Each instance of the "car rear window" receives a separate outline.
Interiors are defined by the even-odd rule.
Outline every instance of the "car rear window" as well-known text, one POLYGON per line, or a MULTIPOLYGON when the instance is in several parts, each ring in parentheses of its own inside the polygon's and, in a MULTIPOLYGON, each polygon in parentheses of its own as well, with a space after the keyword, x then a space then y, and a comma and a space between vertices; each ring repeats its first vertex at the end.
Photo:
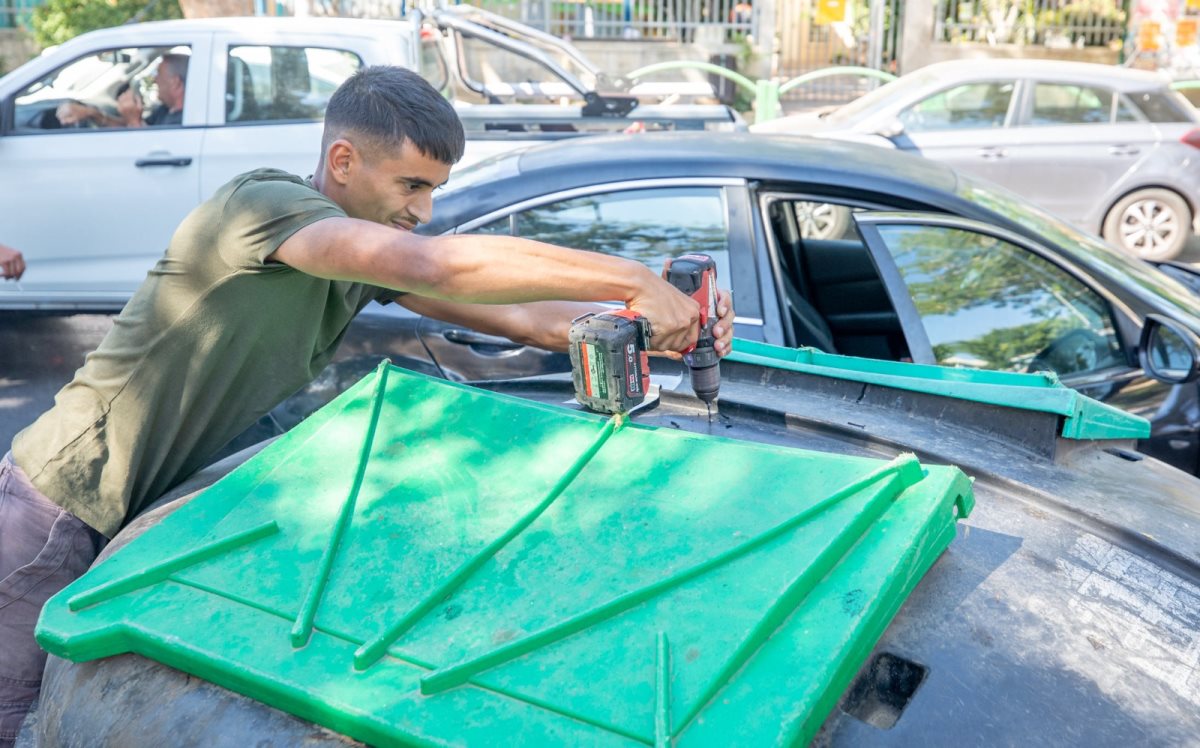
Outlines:
POLYGON ((1128 94, 1128 96, 1150 121, 1158 123, 1189 122, 1196 118, 1187 111, 1188 105, 1186 101, 1178 101, 1178 97, 1174 92, 1156 91, 1146 91, 1128 94))

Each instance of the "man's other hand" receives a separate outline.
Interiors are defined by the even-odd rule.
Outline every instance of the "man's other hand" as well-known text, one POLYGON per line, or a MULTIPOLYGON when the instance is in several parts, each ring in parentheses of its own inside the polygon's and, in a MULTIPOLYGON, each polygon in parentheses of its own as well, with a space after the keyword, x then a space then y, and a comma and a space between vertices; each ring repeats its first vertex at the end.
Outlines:
POLYGON ((0 277, 6 279, 19 280, 23 274, 26 267, 24 259, 21 253, 13 248, 0 244, 0 277))
POLYGON ((733 307, 731 291, 725 289, 718 289, 717 311, 719 318, 713 329, 713 334, 716 339, 714 347, 720 358, 728 355, 732 349, 735 313, 733 307))
POLYGON ((118 116, 126 126, 134 127, 140 125, 143 120, 144 103, 132 86, 121 93, 117 99, 118 116))
POLYGON ((95 109, 79 102, 71 101, 67 101, 59 105, 56 110, 56 117, 63 126, 68 126, 75 125, 79 123, 92 120, 96 113, 95 109))

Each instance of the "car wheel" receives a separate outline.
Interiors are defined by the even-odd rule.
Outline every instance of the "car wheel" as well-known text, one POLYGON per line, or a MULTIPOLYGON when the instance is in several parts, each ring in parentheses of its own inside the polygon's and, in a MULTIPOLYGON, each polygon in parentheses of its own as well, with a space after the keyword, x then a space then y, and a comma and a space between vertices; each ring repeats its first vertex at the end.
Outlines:
POLYGON ((1141 259, 1160 261, 1173 259, 1181 253, 1192 231, 1192 213, 1186 201, 1177 193, 1161 188, 1150 188, 1135 191, 1125 196, 1112 207, 1105 219, 1102 232, 1105 239, 1141 259))
POLYGON ((796 218, 802 238, 820 240, 841 238, 849 227, 850 221, 850 209, 846 207, 827 203, 800 201, 795 203, 796 218))

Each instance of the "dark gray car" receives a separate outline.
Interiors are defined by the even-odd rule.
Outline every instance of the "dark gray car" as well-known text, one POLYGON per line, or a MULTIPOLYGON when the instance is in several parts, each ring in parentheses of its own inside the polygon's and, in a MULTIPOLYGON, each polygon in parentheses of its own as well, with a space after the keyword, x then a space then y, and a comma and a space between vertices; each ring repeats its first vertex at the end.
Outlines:
MULTIPOLYGON (((714 256, 722 283, 735 293, 738 337, 870 358, 1011 371, 1051 370, 1082 393, 1149 418, 1155 430, 1140 449, 1193 473, 1200 467, 1200 392, 1195 383, 1171 383, 1147 374, 1138 356, 1148 318, 1167 318, 1192 337, 1200 334, 1200 278, 1181 266, 1158 270, 998 189, 928 160, 857 144, 804 138, 727 133, 680 133, 604 137, 530 149, 464 170, 435 202, 434 219, 422 232, 510 234, 637 259, 658 271, 666 258, 693 250, 714 256), (851 216, 848 226, 831 238, 806 231, 803 218, 815 206, 832 206, 851 216)), ((361 317, 360 332, 347 337, 346 354, 359 349, 372 366, 383 353, 406 366, 456 379, 487 379, 567 370, 566 357, 430 319, 382 319, 373 314, 361 317), (401 321, 410 333, 387 335, 401 321)))
POLYGON ((1177 257, 1193 232, 1200 191, 1200 117, 1184 97, 1169 88, 1169 79, 1150 72, 1103 65, 1059 61, 990 59, 949 61, 922 68, 833 111, 799 115, 761 123, 751 128, 759 132, 798 133, 852 139, 918 153, 1004 186, 1081 227, 1144 259, 1162 260, 1177 257))

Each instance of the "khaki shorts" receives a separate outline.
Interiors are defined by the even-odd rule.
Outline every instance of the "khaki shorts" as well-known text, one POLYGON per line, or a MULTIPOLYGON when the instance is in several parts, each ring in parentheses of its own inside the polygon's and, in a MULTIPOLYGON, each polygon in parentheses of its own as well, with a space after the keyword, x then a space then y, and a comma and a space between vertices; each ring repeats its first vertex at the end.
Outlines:
POLYGON ((13 463, 10 453, 0 460, 0 748, 7 748, 13 744, 25 715, 38 694, 47 654, 34 641, 34 630, 42 607, 46 600, 85 572, 95 558, 104 538, 67 511, 57 506, 34 488, 22 470, 13 463))

